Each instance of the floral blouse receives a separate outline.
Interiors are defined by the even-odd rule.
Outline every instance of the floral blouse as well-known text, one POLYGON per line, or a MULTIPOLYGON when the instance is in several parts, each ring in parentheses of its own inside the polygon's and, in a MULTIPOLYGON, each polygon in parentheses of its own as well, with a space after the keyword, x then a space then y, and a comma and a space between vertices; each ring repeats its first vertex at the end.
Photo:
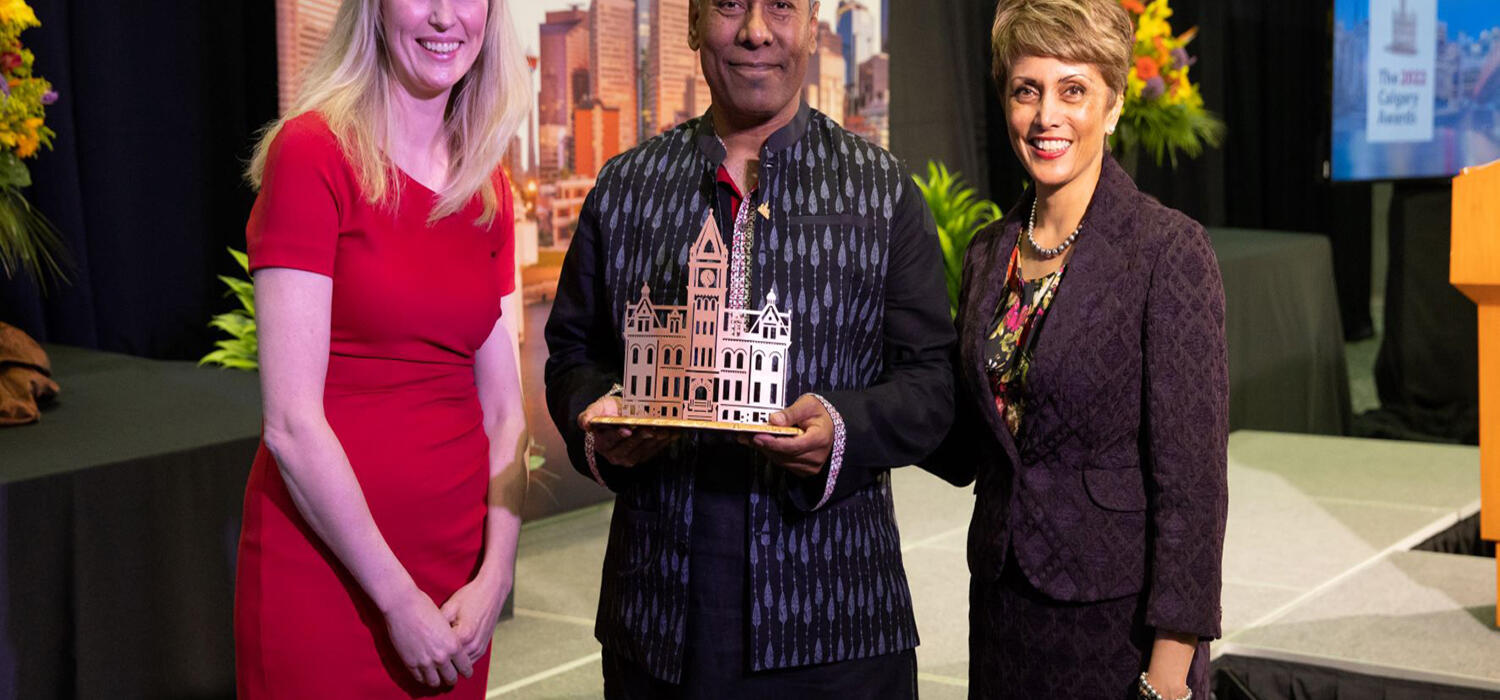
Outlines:
POLYGON ((988 337, 985 351, 987 372, 997 407, 1013 436, 1018 433, 1024 410, 1023 392, 1040 328, 1068 265, 1038 279, 1029 281, 1022 278, 1018 262, 1019 246, 1011 254, 1006 271, 1006 288, 996 312, 994 329, 988 337))

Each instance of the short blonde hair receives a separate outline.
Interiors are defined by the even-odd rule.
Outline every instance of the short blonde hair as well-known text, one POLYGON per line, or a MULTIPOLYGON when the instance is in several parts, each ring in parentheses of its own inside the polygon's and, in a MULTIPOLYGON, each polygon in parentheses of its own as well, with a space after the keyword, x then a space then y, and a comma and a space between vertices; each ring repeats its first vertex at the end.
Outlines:
MULTIPOLYGON (((336 137, 346 158, 352 163, 363 195, 373 204, 396 202, 401 183, 394 164, 385 156, 386 138, 392 117, 389 91, 396 88, 382 30, 381 0, 343 0, 325 44, 304 74, 301 89, 291 108, 262 132, 246 175, 257 189, 260 185, 270 145, 286 121, 309 111, 321 114, 336 137)), ((435 221, 462 210, 477 195, 484 205, 478 224, 489 223, 498 211, 499 193, 495 191, 493 174, 530 109, 532 92, 529 68, 514 30, 506 0, 489 0, 486 30, 481 49, 469 71, 451 90, 444 127, 450 157, 447 182, 428 220, 435 221)))
POLYGON ((1012 66, 1024 56, 1042 56, 1072 63, 1091 64, 1099 70, 1109 87, 1118 95, 1124 93, 1134 48, 1134 31, 1128 12, 1115 0, 999 0, 992 30, 993 72, 995 81, 1003 87, 1012 66))

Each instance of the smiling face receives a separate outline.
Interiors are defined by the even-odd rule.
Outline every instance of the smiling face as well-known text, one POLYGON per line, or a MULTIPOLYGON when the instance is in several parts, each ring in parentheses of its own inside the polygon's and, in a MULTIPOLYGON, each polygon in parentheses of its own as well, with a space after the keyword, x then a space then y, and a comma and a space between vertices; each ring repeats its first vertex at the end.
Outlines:
POLYGON ((418 98, 440 97, 445 94, 467 74, 482 48, 490 0, 380 0, 384 40, 394 75, 403 88, 418 98))
POLYGON ((1050 57, 1025 56, 1012 63, 1004 87, 1009 135, 1015 152, 1037 186, 1054 190, 1067 185, 1086 173, 1098 173, 1101 167, 1106 139, 1119 120, 1124 97, 1111 90, 1098 69, 1090 64, 1069 63, 1050 57))
POLYGON ((690 46, 699 51, 705 79, 710 88, 714 105, 735 120, 767 120, 797 109, 810 57, 816 48, 818 3, 811 0, 690 0, 690 46))

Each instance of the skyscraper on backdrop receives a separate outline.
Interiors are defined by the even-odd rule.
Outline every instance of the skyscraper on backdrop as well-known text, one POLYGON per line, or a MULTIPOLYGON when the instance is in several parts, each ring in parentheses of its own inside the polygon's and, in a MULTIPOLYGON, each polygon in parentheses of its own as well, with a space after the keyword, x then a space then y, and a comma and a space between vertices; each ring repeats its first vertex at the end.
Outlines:
POLYGON ((852 97, 847 100, 850 107, 844 127, 883 147, 889 147, 889 55, 883 52, 871 57, 859 65, 857 86, 852 97))
POLYGON ((538 101, 538 171, 544 180, 573 170, 572 138, 574 113, 589 93, 590 30, 588 12, 575 6, 568 10, 548 12, 544 23, 540 25, 540 81, 538 101))
POLYGON ((848 73, 840 37, 833 33, 825 21, 821 24, 817 49, 809 61, 804 92, 804 96, 810 107, 822 112, 840 124, 844 122, 846 107, 846 90, 848 73))
POLYGON ((607 109, 618 109, 621 116, 619 130, 620 147, 615 154, 637 143, 637 69, 636 0, 593 0, 590 10, 589 44, 590 48, 590 66, 593 72, 594 89, 591 96, 600 107, 607 109))
POLYGON ((636 28, 637 51, 634 62, 637 72, 636 92, 637 98, 637 108, 635 116, 638 136, 643 137, 651 133, 652 129, 649 119, 650 112, 647 108, 647 98, 645 90, 645 65, 650 45, 651 16, 649 0, 635 0, 636 12, 635 16, 636 28))
POLYGON ((858 0, 840 0, 837 10, 837 31, 845 64, 845 85, 849 87, 851 100, 857 96, 857 87, 859 83, 859 67, 881 51, 880 40, 875 23, 875 17, 866 4, 858 0))
POLYGON ((710 104, 709 90, 702 74, 698 56, 687 44, 688 28, 688 0, 641 0, 648 3, 650 30, 643 71, 646 119, 649 133, 641 136, 649 136, 669 130, 682 122, 702 114, 710 104))
POLYGON ((889 51, 888 37, 889 21, 889 10, 893 0, 882 0, 881 5, 881 20, 880 24, 881 50, 885 52, 889 51))

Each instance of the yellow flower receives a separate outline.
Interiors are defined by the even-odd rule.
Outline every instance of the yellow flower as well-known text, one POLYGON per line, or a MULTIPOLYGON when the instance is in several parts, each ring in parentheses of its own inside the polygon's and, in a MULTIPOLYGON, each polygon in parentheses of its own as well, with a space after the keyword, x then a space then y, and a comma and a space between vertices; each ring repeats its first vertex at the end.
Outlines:
POLYGON ((17 135, 9 131, 0 131, 0 145, 3 145, 7 147, 15 147, 17 143, 17 135))
POLYGON ((33 135, 23 135, 17 139, 16 152, 17 156, 21 158, 27 158, 35 154, 39 146, 39 138, 33 135))
POLYGON ((18 25, 23 28, 40 26, 40 23, 31 7, 23 0, 0 0, 0 22, 18 25))
POLYGON ((1137 42, 1145 43, 1147 52, 1154 48, 1154 40, 1158 38, 1170 38, 1172 34, 1169 19, 1173 13, 1165 0, 1153 0, 1147 7, 1147 11, 1139 17, 1137 27, 1137 42))

